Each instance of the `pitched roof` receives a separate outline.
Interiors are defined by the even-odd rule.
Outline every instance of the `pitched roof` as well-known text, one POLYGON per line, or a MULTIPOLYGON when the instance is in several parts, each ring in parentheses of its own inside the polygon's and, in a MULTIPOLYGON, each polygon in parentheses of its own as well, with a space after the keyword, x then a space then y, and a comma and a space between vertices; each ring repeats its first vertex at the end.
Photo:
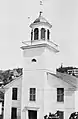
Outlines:
POLYGON ((18 77, 14 77, 16 78, 10 82, 3 87, 4 90, 9 88, 12 84, 18 80, 20 80, 21 79, 22 81, 22 75, 18 77))

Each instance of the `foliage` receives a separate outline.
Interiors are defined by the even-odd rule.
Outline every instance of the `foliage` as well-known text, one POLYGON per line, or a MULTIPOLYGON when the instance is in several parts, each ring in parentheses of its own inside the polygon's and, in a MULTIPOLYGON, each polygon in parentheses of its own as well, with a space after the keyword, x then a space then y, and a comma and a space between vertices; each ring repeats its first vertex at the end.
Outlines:
POLYGON ((78 119, 78 112, 75 112, 71 114, 69 118, 70 119, 78 119))
POLYGON ((14 77, 18 77, 22 75, 23 73, 22 72, 22 68, 18 68, 11 70, 10 69, 3 71, 4 70, 0 70, 0 80, 4 81, 3 82, 3 85, 5 85, 9 83, 10 82, 16 78, 14 77))
POLYGON ((44 119, 59 119, 59 111, 58 111, 54 114, 53 115, 50 111, 49 114, 50 115, 46 115, 45 114, 44 119))
POLYGON ((74 68, 72 67, 61 67, 55 70, 62 73, 67 73, 68 70, 72 70, 74 68))
POLYGON ((64 73, 74 76, 78 78, 78 68, 74 67, 63 67, 61 64, 61 67, 55 70, 58 72, 63 73, 64 73))

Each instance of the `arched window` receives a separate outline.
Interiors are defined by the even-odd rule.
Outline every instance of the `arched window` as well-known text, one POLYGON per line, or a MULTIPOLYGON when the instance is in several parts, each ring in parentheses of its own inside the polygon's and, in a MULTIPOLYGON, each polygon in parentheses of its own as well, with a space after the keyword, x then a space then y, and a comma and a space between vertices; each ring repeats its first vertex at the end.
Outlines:
POLYGON ((34 31, 34 40, 38 40, 39 35, 39 31, 38 28, 35 28, 34 31))
POLYGON ((41 39, 45 40, 45 29, 43 28, 41 28, 41 39))
POLYGON ((49 41, 49 37, 50 33, 49 30, 47 30, 47 38, 49 41))

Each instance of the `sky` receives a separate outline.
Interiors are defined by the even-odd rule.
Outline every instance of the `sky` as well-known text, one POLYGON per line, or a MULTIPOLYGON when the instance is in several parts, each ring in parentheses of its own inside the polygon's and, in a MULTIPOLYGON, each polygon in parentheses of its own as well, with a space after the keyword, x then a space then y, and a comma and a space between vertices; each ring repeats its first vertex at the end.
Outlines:
POLYGON ((62 62, 64 66, 69 66, 78 67, 78 0, 43 0, 43 6, 41 7, 39 3, 41 2, 38 0, 0 0, 0 69, 9 69, 14 68, 23 67, 22 59, 23 59, 22 51, 20 48, 22 45, 22 41, 29 40, 30 40, 30 28, 29 26, 38 16, 41 9, 43 11, 43 15, 52 25, 51 36, 51 41, 52 41, 57 44, 58 44, 60 51, 58 54, 59 66, 60 66, 62 62), (30 16, 30 20, 29 18, 30 16))

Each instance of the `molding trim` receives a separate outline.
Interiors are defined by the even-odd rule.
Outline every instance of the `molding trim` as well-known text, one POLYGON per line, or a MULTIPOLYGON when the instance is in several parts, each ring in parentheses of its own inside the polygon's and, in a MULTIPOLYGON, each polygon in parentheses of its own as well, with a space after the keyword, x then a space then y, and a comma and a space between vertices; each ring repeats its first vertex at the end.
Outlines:
POLYGON ((31 110, 39 110, 40 108, 39 107, 29 106, 25 106, 22 111, 31 110))
POLYGON ((41 43, 43 44, 38 44, 32 45, 22 46, 21 49, 25 50, 26 49, 37 48, 42 47, 46 47, 55 52, 55 53, 59 52, 59 50, 53 47, 53 46, 46 43, 41 43))

